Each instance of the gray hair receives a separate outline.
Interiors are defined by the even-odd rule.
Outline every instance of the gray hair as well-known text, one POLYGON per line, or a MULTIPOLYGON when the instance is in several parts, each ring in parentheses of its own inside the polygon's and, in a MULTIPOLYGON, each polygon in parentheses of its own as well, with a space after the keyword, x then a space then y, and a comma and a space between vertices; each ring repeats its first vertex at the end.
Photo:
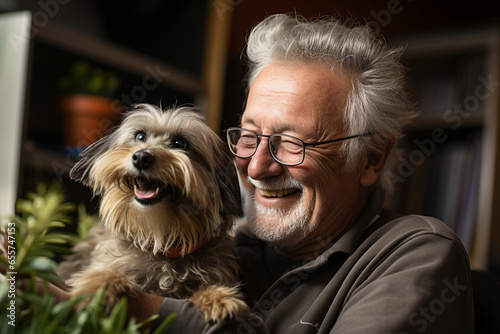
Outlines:
MULTIPOLYGON (((342 148, 347 157, 346 168, 352 170, 364 155, 384 149, 385 134, 393 134, 396 148, 401 140, 405 127, 409 125, 414 115, 404 87, 405 69, 399 61, 403 49, 390 49, 377 34, 367 26, 342 23, 332 18, 324 18, 310 21, 296 15, 278 14, 269 17, 254 27, 248 38, 246 51, 249 64, 249 71, 247 75, 247 89, 249 89, 257 75, 271 63, 280 62, 325 63, 332 67, 338 66, 340 70, 349 74, 352 79, 352 88, 346 104, 344 121, 350 135, 373 133, 373 136, 367 136, 345 141, 342 148)), ((381 178, 384 188, 390 187, 389 168, 397 161, 396 156, 397 152, 393 149, 381 178)))

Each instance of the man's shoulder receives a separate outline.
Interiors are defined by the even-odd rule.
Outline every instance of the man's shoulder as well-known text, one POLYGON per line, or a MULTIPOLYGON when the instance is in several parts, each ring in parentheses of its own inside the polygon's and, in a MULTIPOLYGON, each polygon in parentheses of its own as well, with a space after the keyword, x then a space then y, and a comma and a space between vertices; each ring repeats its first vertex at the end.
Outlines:
POLYGON ((368 227, 364 234, 364 240, 369 243, 378 241, 377 243, 391 242, 392 244, 397 243, 403 244, 411 240, 420 239, 424 239, 428 242, 445 243, 453 244, 463 249, 461 241, 454 231, 442 221, 436 218, 429 216, 414 214, 408 215, 398 215, 393 219, 376 222, 368 227))
POLYGON ((385 232, 392 231, 393 233, 404 232, 412 234, 432 234, 446 238, 455 240, 457 237, 454 231, 442 221, 433 217, 415 214, 411 214, 409 215, 401 215, 383 224, 385 228, 385 232))

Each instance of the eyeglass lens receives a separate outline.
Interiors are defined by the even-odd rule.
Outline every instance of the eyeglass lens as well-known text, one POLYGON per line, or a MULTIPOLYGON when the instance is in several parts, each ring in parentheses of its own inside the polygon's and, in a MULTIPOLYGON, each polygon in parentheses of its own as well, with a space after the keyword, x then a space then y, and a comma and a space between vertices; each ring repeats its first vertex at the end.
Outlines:
MULTIPOLYGON (((297 138, 291 136, 279 134, 274 134, 269 137, 269 148, 272 155, 278 162, 286 164, 298 164, 302 162, 304 157, 304 150, 303 143, 297 138)), ((242 129, 231 129, 227 134, 232 153, 241 158, 247 158, 252 156, 256 151, 259 141, 258 135, 250 131, 242 129)))

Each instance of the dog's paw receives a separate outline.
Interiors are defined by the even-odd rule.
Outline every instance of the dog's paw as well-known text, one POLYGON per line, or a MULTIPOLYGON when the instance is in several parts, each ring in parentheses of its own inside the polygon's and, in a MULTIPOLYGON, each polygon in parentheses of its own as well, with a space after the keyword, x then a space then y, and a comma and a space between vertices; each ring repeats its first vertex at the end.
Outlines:
MULTIPOLYGON (((91 272, 87 271, 82 272, 72 278, 70 281, 72 288, 70 292, 71 296, 89 295, 94 294, 102 287, 104 287, 103 304, 105 308, 105 313, 109 314, 118 301, 124 296, 133 297, 137 295, 138 289, 136 286, 126 275, 119 271, 103 270, 96 270, 91 272)), ((81 304, 80 307, 85 307, 90 303, 90 299, 81 304)))
POLYGON ((214 322, 221 323, 230 318, 245 317, 248 312, 248 307, 243 300, 241 294, 236 287, 216 286, 210 286, 202 290, 195 292, 190 299, 203 313, 207 322, 214 322))

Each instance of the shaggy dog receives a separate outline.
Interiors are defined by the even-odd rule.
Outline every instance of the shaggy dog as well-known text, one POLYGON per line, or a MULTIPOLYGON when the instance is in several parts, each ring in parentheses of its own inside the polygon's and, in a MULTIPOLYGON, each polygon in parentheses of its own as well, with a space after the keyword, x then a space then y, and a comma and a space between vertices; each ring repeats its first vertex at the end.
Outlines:
POLYGON ((122 123, 115 131, 88 147, 70 173, 72 178, 90 187, 101 197, 99 214, 106 232, 97 234, 99 238, 80 248, 93 248, 92 242, 97 243, 91 253, 90 263, 69 278, 67 282, 73 295, 95 293, 101 286, 105 285, 105 305, 110 309, 124 295, 133 296, 139 291, 174 298, 188 298, 203 311, 206 320, 220 323, 231 317, 244 316, 248 309, 237 289, 237 266, 229 233, 233 225, 233 216, 241 215, 239 186, 233 164, 225 144, 206 124, 204 117, 189 107, 165 110, 143 103, 127 113, 122 123))

